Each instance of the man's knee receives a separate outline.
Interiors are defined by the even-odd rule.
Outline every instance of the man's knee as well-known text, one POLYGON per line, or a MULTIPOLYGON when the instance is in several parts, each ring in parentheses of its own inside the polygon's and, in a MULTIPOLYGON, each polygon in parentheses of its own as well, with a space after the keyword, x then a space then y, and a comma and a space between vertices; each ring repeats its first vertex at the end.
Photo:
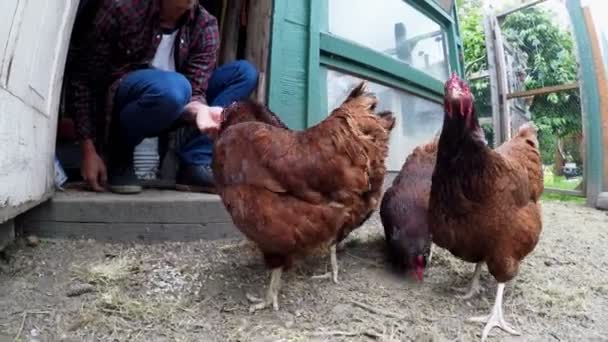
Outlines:
POLYGON ((154 97, 156 97, 164 111, 168 113, 172 113, 175 115, 179 115, 186 104, 190 101, 192 94, 192 89, 190 84, 186 77, 181 74, 174 72, 168 72, 162 74, 157 81, 154 88, 155 88, 152 92, 154 97))
POLYGON ((256 88, 258 80, 258 76, 259 74, 255 66, 250 62, 246 60, 239 60, 235 62, 236 64, 239 79, 243 85, 250 89, 251 93, 256 88))

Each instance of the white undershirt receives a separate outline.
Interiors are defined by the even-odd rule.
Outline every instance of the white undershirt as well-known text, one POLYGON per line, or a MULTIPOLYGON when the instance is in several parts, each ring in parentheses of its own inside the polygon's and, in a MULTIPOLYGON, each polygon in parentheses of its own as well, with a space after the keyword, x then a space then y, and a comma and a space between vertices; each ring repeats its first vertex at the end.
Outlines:
POLYGON ((176 35, 178 30, 176 30, 169 34, 163 34, 162 39, 155 53, 155 55, 152 61, 152 66, 158 69, 169 71, 175 71, 174 46, 176 35))
MULTIPOLYGON (((138 177, 145 179, 155 179, 159 167, 158 146, 158 137, 147 138, 135 148, 134 157, 134 162, 135 172, 138 177), (152 157, 153 161, 149 161, 150 157, 152 157)), ((155 68, 166 71, 175 71, 174 46, 176 35, 178 30, 168 34, 163 34, 162 39, 156 51, 151 64, 155 68)))

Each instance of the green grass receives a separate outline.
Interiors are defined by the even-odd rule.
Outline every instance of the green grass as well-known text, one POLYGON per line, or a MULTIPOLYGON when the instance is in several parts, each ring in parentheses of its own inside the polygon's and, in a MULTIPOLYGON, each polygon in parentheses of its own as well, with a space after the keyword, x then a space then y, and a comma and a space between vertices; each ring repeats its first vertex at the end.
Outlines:
POLYGON ((576 180, 568 180, 563 176, 555 176, 550 166, 544 169, 544 183, 545 191, 542 197, 542 201, 553 201, 574 203, 583 205, 587 202, 585 197, 569 195, 565 194, 553 193, 548 192, 546 189, 574 190, 583 182, 582 177, 580 177, 576 180))
POLYGON ((583 205, 586 203, 586 198, 584 197, 575 196, 563 194, 551 193, 544 193, 541 198, 544 201, 562 202, 566 202, 578 204, 583 205))
POLYGON ((545 169, 544 176, 544 184, 545 188, 550 188, 566 190, 574 190, 578 187, 582 180, 582 177, 577 177, 578 181, 572 180, 568 180, 563 176, 558 176, 554 175, 550 169, 545 169))

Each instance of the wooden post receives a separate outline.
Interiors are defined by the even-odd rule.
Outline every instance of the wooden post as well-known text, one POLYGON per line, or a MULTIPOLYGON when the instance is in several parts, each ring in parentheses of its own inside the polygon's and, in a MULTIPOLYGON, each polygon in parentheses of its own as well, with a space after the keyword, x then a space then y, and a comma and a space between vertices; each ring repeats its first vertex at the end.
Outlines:
POLYGON ((495 55, 496 71, 498 78, 499 108, 500 118, 502 125, 502 139, 501 143, 508 141, 512 137, 510 108, 507 96, 509 89, 507 75, 507 67, 505 57, 505 47, 503 39, 502 31, 497 19, 492 17, 495 45, 495 55))
POLYGON ((486 48, 488 56, 488 70, 490 77, 490 83, 492 111, 494 122, 494 143, 495 147, 510 139, 511 133, 510 109, 507 98, 508 86, 506 71, 505 54, 501 30, 495 17, 488 10, 484 21, 485 25, 484 27, 486 43, 486 48))
POLYGON ((488 73, 490 81, 490 94, 492 113, 494 136, 494 147, 499 146, 504 141, 502 135, 503 128, 501 118, 500 120, 499 98, 498 83, 498 79, 496 70, 496 66, 494 62, 496 58, 495 53, 495 47, 494 32, 492 28, 492 18, 489 14, 484 17, 484 27, 486 46, 488 65, 488 73))
POLYGON ((239 36, 239 29, 240 25, 239 20, 239 16, 242 3, 242 0, 232 0, 224 2, 226 7, 223 11, 225 11, 225 16, 222 23, 221 42, 219 61, 220 65, 228 63, 236 60, 239 36))
POLYGON ((608 80, 606 76, 606 72, 602 57, 600 46, 600 38, 597 33, 589 7, 583 7, 583 14, 591 46, 591 54, 593 59, 595 75, 597 80, 600 110, 600 116, 602 131, 602 138, 604 150, 603 167, 603 190, 608 192, 608 157, 605 150, 608 145, 608 80))
POLYGON ((594 65, 594 61, 590 53, 591 45, 589 34, 585 24, 585 20, 580 0, 566 0, 566 5, 571 19, 577 52, 576 56, 579 68, 579 78, 582 116, 583 120, 583 131, 585 142, 584 174, 586 186, 587 205, 595 207, 602 189, 603 177, 603 164, 605 147, 601 146, 603 143, 599 97, 599 86, 594 65))
POLYGON ((270 26, 272 14, 272 0, 249 0, 248 5, 247 40, 245 50, 245 58, 256 66, 260 74, 258 81, 258 86, 253 95, 255 99, 263 103, 267 103, 266 94, 267 90, 266 85, 268 65, 268 59, 270 47, 270 26))

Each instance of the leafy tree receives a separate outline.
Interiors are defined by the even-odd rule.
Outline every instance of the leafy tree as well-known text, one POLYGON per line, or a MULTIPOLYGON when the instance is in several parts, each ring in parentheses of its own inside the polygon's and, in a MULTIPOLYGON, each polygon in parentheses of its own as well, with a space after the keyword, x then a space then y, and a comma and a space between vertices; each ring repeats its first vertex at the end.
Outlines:
MULTIPOLYGON (((527 90, 549 86, 575 82, 577 78, 577 64, 574 55, 574 46, 571 34, 555 23, 551 12, 536 6, 510 14, 501 25, 505 40, 523 52, 527 59, 528 68, 525 83, 527 90)), ((530 109, 534 122, 538 125, 544 163, 552 163, 557 139, 580 137, 582 130, 579 93, 577 90, 534 96, 530 109)), ((487 63, 483 23, 482 0, 458 0, 461 34, 463 41, 467 76, 487 68, 487 63)), ((473 81, 472 88, 478 102, 482 116, 489 112, 489 80, 473 81)), ((567 153, 580 163, 580 157, 577 144, 567 144, 567 153)))

